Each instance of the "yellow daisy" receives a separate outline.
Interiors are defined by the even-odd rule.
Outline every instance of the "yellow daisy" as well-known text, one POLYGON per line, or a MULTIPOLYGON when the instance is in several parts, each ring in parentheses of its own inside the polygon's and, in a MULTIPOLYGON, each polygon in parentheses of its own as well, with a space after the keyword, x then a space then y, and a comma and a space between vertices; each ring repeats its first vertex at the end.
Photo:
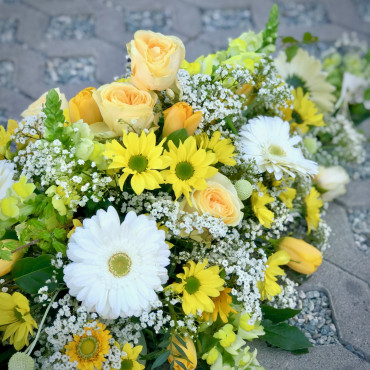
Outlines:
POLYGON ((67 356, 69 357, 71 362, 77 361, 77 369, 84 370, 88 370, 101 369, 103 363, 106 359, 104 356, 108 354, 110 348, 109 341, 112 337, 110 334, 109 330, 105 330, 106 326, 97 321, 96 327, 90 327, 86 326, 84 334, 80 335, 73 335, 73 341, 69 342, 65 347, 67 356))
POLYGON ((284 192, 281 193, 278 197, 286 206, 287 207, 291 210, 293 209, 293 201, 295 198, 297 190, 293 188, 286 188, 284 192))
POLYGON ((232 157, 236 155, 234 146, 232 143, 231 139, 227 138, 227 139, 224 138, 220 140, 222 134, 218 131, 215 131, 212 136, 210 140, 208 135, 204 133, 197 135, 196 138, 199 149, 200 148, 212 151, 216 156, 214 164, 218 162, 225 164, 226 165, 233 166, 237 163, 232 157))
POLYGON ((223 289, 224 281, 219 275, 220 270, 218 266, 204 267, 209 263, 206 258, 203 263, 190 261, 183 267, 184 273, 177 274, 177 276, 182 282, 172 284, 173 289, 175 292, 183 295, 183 301, 182 306, 183 310, 186 315, 190 313, 196 315, 197 311, 207 312, 212 313, 216 306, 210 297, 218 297, 223 289))
POLYGON ((110 143, 106 143, 106 150, 103 154, 108 158, 113 160, 107 169, 118 169, 123 168, 123 173, 119 179, 119 185, 122 191, 125 182, 128 176, 132 174, 131 185, 136 194, 141 194, 144 189, 153 190, 160 187, 163 180, 162 176, 158 170, 160 170, 166 167, 162 156, 164 140, 156 146, 156 136, 152 130, 147 136, 143 130, 140 137, 134 132, 127 133, 123 132, 123 147, 118 141, 114 140, 110 143))
POLYGON ((180 142, 179 147, 176 147, 172 141, 168 142, 169 151, 165 151, 163 161, 170 166, 169 170, 162 171, 162 175, 167 183, 172 184, 175 194, 177 200, 183 193, 191 206, 192 204, 188 194, 194 189, 199 190, 206 189, 208 185, 205 179, 213 176, 219 171, 210 165, 214 163, 215 155, 211 152, 204 149, 197 149, 195 138, 192 136, 187 138, 184 142, 180 142))
POLYGON ((215 303, 215 307, 212 313, 204 312, 202 317, 205 321, 209 321, 211 317, 214 322, 216 321, 218 316, 224 323, 228 323, 228 317, 230 313, 237 313, 237 311, 233 309, 231 305, 232 301, 232 297, 228 294, 231 292, 231 288, 226 287, 225 289, 221 291, 219 296, 211 299, 215 303))
POLYGON ((251 198, 252 209, 259 221, 265 228, 270 228, 272 223, 274 219, 274 213, 266 207, 266 203, 267 204, 272 202, 276 200, 267 193, 267 189, 261 182, 257 184, 260 190, 261 191, 253 191, 251 198), (262 191, 263 195, 261 198, 259 195, 262 191))
MULTIPOLYGON (((121 359, 122 360, 120 370, 141 370, 145 369, 145 366, 141 364, 137 361, 137 359, 143 348, 143 346, 141 345, 133 347, 132 347, 130 343, 126 343, 122 348, 122 351, 126 353, 126 355, 122 356, 121 359)), ((118 347, 119 347, 118 343, 114 344, 118 347)))
POLYGON ((309 126, 325 126, 323 119, 323 114, 319 114, 316 106, 309 98, 309 93, 304 94, 303 89, 299 87, 293 91, 294 101, 294 108, 292 109, 288 108, 284 110, 285 120, 290 121, 292 130, 298 130, 302 133, 307 133, 309 129, 309 126))
POLYGON ((25 345, 29 345, 28 335, 33 336, 33 328, 37 328, 37 325, 30 313, 29 303, 26 297, 20 293, 16 292, 11 295, 10 294, 1 292, 0 295, 0 331, 4 331, 3 342, 9 339, 9 343, 13 345, 16 350, 20 351, 25 345))
POLYGON ((316 230, 321 219, 320 218, 320 209, 323 205, 323 202, 321 198, 320 200, 320 193, 313 187, 312 187, 309 194, 304 198, 305 203, 306 207, 306 215, 307 227, 308 229, 307 234, 310 234, 311 230, 312 229, 316 230))
POLYGON ((278 251, 269 257, 266 263, 266 267, 264 280, 257 282, 257 286, 260 292, 261 296, 261 301, 266 299, 271 300, 273 296, 275 296, 281 293, 282 289, 279 284, 276 283, 277 280, 276 275, 284 276, 285 274, 284 270, 279 267, 279 265, 284 265, 289 263, 290 257, 288 253, 284 251, 278 251))

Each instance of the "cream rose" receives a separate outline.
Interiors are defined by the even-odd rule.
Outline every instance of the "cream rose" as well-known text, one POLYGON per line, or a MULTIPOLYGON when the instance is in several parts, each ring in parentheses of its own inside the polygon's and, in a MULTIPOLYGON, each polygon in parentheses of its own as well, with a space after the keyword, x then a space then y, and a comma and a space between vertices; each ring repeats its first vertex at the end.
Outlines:
MULTIPOLYGON (((41 112, 46 101, 46 97, 48 92, 46 92, 40 96, 36 101, 29 105, 27 109, 21 113, 21 116, 24 117, 30 116, 37 115, 41 112)), ((61 101, 62 101, 61 108, 62 110, 67 109, 69 105, 67 100, 64 94, 60 92, 59 88, 55 88, 55 90, 58 94, 61 101)))
POLYGON ((168 88, 175 82, 178 71, 185 57, 185 49, 184 45, 180 39, 174 36, 165 36, 159 33, 155 33, 150 31, 137 31, 134 36, 134 40, 127 44, 127 48, 131 59, 131 67, 132 73, 130 82, 141 89, 152 90, 164 90, 168 88))
POLYGON ((93 93, 93 97, 99 108, 104 121, 111 131, 115 133, 117 136, 122 135, 123 129, 127 132, 133 130, 138 133, 144 129, 150 128, 154 118, 153 108, 157 100, 157 95, 153 92, 149 92, 138 89, 130 83, 120 82, 115 82, 101 86, 93 93))
POLYGON ((244 207, 238 196, 235 188, 229 179, 225 176, 219 173, 207 180, 208 187, 203 190, 196 190, 191 195, 192 207, 186 203, 183 208, 187 212, 192 212, 196 210, 200 214, 208 213, 223 220, 227 225, 234 226, 239 224, 243 217, 243 212, 240 211, 244 207))

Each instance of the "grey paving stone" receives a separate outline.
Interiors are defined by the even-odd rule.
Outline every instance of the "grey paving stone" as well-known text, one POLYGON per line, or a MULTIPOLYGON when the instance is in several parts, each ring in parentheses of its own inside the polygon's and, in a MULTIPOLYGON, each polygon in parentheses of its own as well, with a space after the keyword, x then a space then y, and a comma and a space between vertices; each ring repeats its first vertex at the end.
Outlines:
POLYGON ((269 370, 319 370, 323 369, 328 370, 366 370, 370 369, 370 364, 363 360, 362 360, 347 350, 341 344, 311 348, 309 354, 297 355, 278 349, 269 347, 264 343, 260 341, 255 341, 251 343, 251 347, 257 348, 258 352, 257 358, 262 366, 269 370))
POLYGON ((213 52, 214 49, 207 43, 199 40, 195 40, 188 42, 186 45, 186 60, 190 62, 194 61, 197 58, 202 55, 206 55, 213 52))
POLYGON ((0 122, 2 123, 6 122, 10 118, 14 119, 18 119, 22 111, 25 110, 32 101, 32 99, 26 97, 22 94, 13 90, 10 90, 7 88, 0 87, 0 122))
POLYGON ((0 60, 0 86, 5 87, 12 87, 13 83, 14 65, 15 64, 11 61, 7 60, 0 60))
POLYGON ((57 16, 53 16, 51 17, 49 26, 45 35, 47 39, 60 40, 72 40, 70 39, 80 40, 94 37, 95 33, 95 21, 93 16, 89 15, 59 15, 57 16))
POLYGON ((0 19, 0 43, 3 44, 8 43, 12 43, 16 42, 16 36, 18 25, 18 20, 14 18, 6 18, 8 19, 2 18, 4 19, 0 19))
POLYGON ((124 14, 124 21, 126 26, 126 30, 133 33, 137 31, 142 29, 146 30, 150 30, 154 32, 159 32, 164 34, 168 34, 172 29, 172 14, 170 9, 160 9, 158 10, 134 11, 127 10, 124 14))
POLYGON ((370 179, 366 179, 364 180, 359 180, 353 181, 347 185, 347 192, 343 195, 338 198, 337 201, 342 204, 348 207, 365 207, 370 208, 370 179))
POLYGON ((358 13, 360 17, 361 18, 366 22, 370 23, 370 3, 366 0, 355 0, 355 5, 356 3, 358 13))
POLYGON ((188 37, 194 38, 199 35, 202 31, 201 19, 200 14, 200 9, 196 6, 184 3, 183 1, 173 3, 172 18, 172 28, 178 32, 187 36, 188 37))
MULTIPOLYGON (((328 292, 333 310, 333 315, 338 331, 339 340, 343 343, 351 345, 354 349, 363 353, 368 361, 370 361, 370 337, 368 332, 365 328, 370 321, 370 292, 369 285, 363 281, 339 268, 327 261, 323 261, 316 273, 300 287, 305 290, 320 289, 324 289, 328 292)), ((360 259, 357 263, 363 263, 360 259)))
POLYGON ((370 255, 367 255, 360 251, 356 245, 346 211, 344 208, 335 203, 331 203, 325 218, 327 222, 332 229, 332 233, 329 240, 331 246, 325 253, 325 259, 331 262, 365 281, 370 282, 370 255))

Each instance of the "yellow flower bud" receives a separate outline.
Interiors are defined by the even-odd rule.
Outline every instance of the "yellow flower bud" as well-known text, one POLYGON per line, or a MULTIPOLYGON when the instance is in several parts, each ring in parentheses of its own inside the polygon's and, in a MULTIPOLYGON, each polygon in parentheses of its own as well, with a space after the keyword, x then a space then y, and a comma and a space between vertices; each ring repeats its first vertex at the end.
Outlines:
POLYGON ((216 347, 213 347, 209 352, 205 353, 202 357, 203 360, 207 360, 206 361, 208 365, 213 365, 217 360, 220 354, 216 347))
MULTIPOLYGON (((12 269, 15 263, 23 256, 24 252, 25 251, 21 250, 11 254, 11 261, 0 259, 0 277, 1 277, 9 273, 12 269)), ((4 240, 1 242, 5 243, 10 241, 12 240, 4 240)))
POLYGON ((176 336, 172 336, 171 343, 168 348, 172 352, 168 358, 170 364, 175 360, 174 364, 173 369, 178 370, 184 369, 177 363, 180 362, 185 366, 187 370, 195 370, 197 366, 197 355, 194 343, 189 337, 182 338, 187 346, 185 348, 176 338, 176 336), (184 359, 178 351, 173 343, 174 343, 182 349, 186 355, 188 360, 184 359))
POLYGON ((163 136, 166 137, 172 133, 178 130, 185 128, 189 136, 193 134, 198 127, 201 121, 202 117, 202 112, 198 111, 194 113, 192 107, 183 102, 179 102, 174 105, 163 112, 165 120, 164 125, 163 132, 163 136))
POLYGON ((287 252, 290 256, 291 260, 288 264, 290 268, 300 273, 305 274, 311 274, 317 270, 317 267, 321 265, 322 261, 322 254, 318 249, 302 240, 291 237, 285 237, 279 245, 279 249, 287 252))
POLYGON ((74 97, 69 101, 70 118, 72 123, 76 122, 81 119, 89 125, 98 122, 102 122, 103 119, 98 106, 92 95, 96 88, 92 87, 88 87, 81 91, 74 97))

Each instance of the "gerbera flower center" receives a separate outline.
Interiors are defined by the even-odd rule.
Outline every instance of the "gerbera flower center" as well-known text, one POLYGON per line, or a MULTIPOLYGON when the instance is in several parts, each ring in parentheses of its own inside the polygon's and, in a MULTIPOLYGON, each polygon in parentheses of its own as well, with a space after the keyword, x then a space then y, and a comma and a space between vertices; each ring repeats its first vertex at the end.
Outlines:
POLYGON ((193 276, 190 277, 186 279, 185 289, 189 294, 193 294, 198 291, 199 287, 200 287, 200 283, 198 279, 193 276))
POLYGON ((268 150, 270 154, 281 157, 286 156, 286 153, 280 146, 272 144, 272 145, 269 146, 268 150))
POLYGON ((129 168, 140 173, 141 172, 145 171, 147 168, 148 162, 147 158, 141 155, 135 155, 130 158, 128 164, 129 168))
POLYGON ((108 262, 109 271, 116 277, 122 277, 126 275, 130 272, 131 264, 132 263, 130 257, 125 253, 117 253, 110 257, 110 258, 108 262))
POLYGON ((292 119, 298 124, 300 124, 304 122, 301 115, 295 110, 293 110, 292 115, 292 119))
POLYGON ((99 344, 96 338, 92 336, 88 336, 86 337, 81 339, 77 347, 77 352, 81 359, 89 359, 95 356, 99 348, 99 344))
POLYGON ((181 162, 177 164, 175 171, 177 177, 182 180, 187 180, 191 178, 193 176, 194 170, 193 166, 188 162, 181 162))
POLYGON ((133 369, 133 361, 129 359, 124 359, 123 361, 122 359, 121 366, 120 370, 129 370, 133 369))
POLYGON ((306 86, 304 81, 299 77, 296 75, 291 75, 286 78, 286 80, 287 84, 293 86, 296 90, 299 86, 300 87, 304 90, 303 91, 305 95, 309 91, 306 86))

